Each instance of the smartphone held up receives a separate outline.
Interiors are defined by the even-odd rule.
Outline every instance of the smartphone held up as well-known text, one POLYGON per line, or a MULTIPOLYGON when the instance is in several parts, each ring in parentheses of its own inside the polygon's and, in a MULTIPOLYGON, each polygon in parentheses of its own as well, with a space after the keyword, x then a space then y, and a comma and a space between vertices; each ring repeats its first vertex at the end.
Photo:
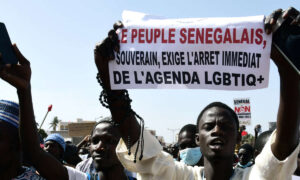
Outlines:
POLYGON ((8 34, 7 30, 5 26, 5 24, 0 22, 0 54, 1 52, 0 64, 17 64, 18 61, 14 51, 13 48, 11 41, 8 34))

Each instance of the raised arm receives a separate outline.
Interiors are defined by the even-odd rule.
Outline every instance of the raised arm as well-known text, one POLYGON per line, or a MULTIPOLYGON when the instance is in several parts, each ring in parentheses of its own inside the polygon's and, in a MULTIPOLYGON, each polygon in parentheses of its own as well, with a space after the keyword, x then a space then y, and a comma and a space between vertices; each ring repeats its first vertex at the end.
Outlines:
POLYGON ((34 114, 32 101, 30 80, 31 78, 31 73, 30 62, 23 56, 15 45, 13 45, 16 54, 19 61, 19 65, 6 65, 1 69, 0 73, 0 77, 7 82, 16 87, 18 95, 20 108, 20 136, 22 148, 24 155, 43 177, 50 180, 53 179, 57 179, 57 177, 61 177, 61 179, 68 179, 68 174, 66 168, 58 161, 53 157, 44 151, 40 148, 39 143, 37 132, 36 123, 34 118, 34 114))
POLYGON ((80 149, 81 148, 87 144, 90 140, 91 135, 90 137, 90 135, 86 135, 81 142, 80 142, 76 145, 77 149, 77 153, 80 149))
POLYGON ((109 108, 112 115, 112 120, 118 124, 120 132, 121 132, 122 138, 126 143, 127 147, 131 147, 139 138, 140 132, 140 126, 135 117, 135 113, 131 110, 130 104, 131 100, 126 96, 128 95, 126 90, 111 90, 110 86, 108 62, 114 59, 115 55, 114 53, 119 51, 120 45, 119 47, 118 37, 116 33, 116 29, 124 27, 121 22, 117 22, 114 26, 114 29, 109 32, 107 38, 103 40, 104 41, 96 46, 94 52, 95 62, 98 69, 98 75, 97 77, 99 82, 103 88, 103 92, 102 92, 104 99, 107 99, 108 108, 109 108))
POLYGON ((255 134, 254 139, 254 145, 256 141, 257 140, 258 134, 261 130, 261 125, 259 124, 257 124, 254 129, 255 134))
MULTIPOLYGON (((280 103, 277 118, 277 135, 274 143, 271 148, 274 154, 279 160, 283 160, 290 155, 298 144, 299 140, 299 133, 300 111, 300 77, 274 46, 273 45, 271 52, 271 57, 275 63, 277 65, 280 77, 280 103)), ((272 18, 267 18, 266 25, 266 32, 271 32, 272 28, 275 24, 279 16, 283 16, 283 18, 291 17, 295 20, 290 24, 294 26, 300 24, 300 16, 298 10, 291 8, 284 12, 280 9, 276 11, 270 16, 272 18)))

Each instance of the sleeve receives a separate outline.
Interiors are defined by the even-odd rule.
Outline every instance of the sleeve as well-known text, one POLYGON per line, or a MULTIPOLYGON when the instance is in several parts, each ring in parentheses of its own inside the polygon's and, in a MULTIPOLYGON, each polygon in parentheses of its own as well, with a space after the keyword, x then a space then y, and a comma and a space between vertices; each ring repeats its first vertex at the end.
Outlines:
POLYGON ((81 169, 81 168, 83 161, 82 161, 76 165, 75 169, 80 171, 81 169))
POLYGON ((84 173, 71 167, 65 166, 68 172, 68 174, 69 180, 87 180, 87 175, 84 173))
POLYGON ((271 145, 274 143, 276 136, 276 130, 275 130, 270 137, 263 149, 261 153, 262 154, 259 154, 255 160, 255 164, 252 168, 249 174, 249 179, 266 179, 279 180, 286 179, 284 180, 290 179, 295 170, 297 166, 297 158, 299 151, 299 143, 298 145, 292 153, 285 159, 281 161, 276 158, 273 153, 271 149, 271 145))
MULTIPOLYGON (((138 173, 137 175, 138 179, 148 180, 153 179, 179 179, 181 180, 194 179, 193 168, 182 163, 174 161, 172 156, 162 151, 162 148, 157 139, 146 130, 144 133, 144 147, 143 158, 141 161, 137 159, 136 163, 133 162, 134 158, 134 154, 137 147, 137 143, 132 146, 131 149, 132 152, 131 155, 128 155, 128 151, 126 146, 123 140, 121 139, 116 149, 117 155, 120 161, 127 170, 138 173)), ((137 158, 139 157, 141 148, 140 146, 139 149, 137 158)), ((199 169, 198 167, 198 172, 200 172, 199 169)))

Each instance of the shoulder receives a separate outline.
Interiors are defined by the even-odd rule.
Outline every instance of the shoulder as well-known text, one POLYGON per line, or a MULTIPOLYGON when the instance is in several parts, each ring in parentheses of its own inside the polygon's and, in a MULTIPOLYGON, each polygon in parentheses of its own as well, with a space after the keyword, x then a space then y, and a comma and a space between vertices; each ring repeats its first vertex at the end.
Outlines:
POLYGON ((294 172, 297 166, 297 156, 299 152, 299 147, 300 147, 299 143, 298 145, 294 150, 286 159, 282 160, 278 160, 273 153, 271 149, 271 147, 275 140, 277 134, 276 129, 272 134, 267 142, 264 147, 261 153, 257 156, 255 160, 255 164, 251 167, 251 169, 249 173, 249 178, 253 178, 253 179, 258 177, 266 179, 286 179, 291 176, 294 172))
POLYGON ((232 177, 232 180, 240 180, 247 179, 248 176, 249 178, 249 173, 251 172, 252 166, 251 167, 241 168, 239 168, 235 167, 234 169, 234 173, 232 177))
POLYGON ((76 165, 76 169, 79 170, 83 172, 87 172, 91 165, 93 161, 93 160, 91 157, 82 161, 76 165))
POLYGON ((87 179, 87 175, 84 173, 78 170, 71 167, 65 166, 66 170, 67 168, 69 180, 85 180, 87 179))

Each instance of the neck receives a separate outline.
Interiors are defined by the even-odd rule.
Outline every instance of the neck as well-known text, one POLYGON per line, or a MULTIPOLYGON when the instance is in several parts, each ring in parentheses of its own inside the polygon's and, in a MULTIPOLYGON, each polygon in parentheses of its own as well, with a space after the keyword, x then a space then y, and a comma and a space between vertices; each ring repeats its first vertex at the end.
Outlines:
POLYGON ((232 168, 233 163, 233 159, 232 158, 228 159, 208 160, 210 159, 204 158, 204 168, 205 176, 207 180, 229 180, 232 175, 233 171, 233 166, 232 168))
POLYGON ((113 180, 117 179, 122 180, 127 180, 127 177, 124 171, 124 167, 121 165, 117 165, 115 166, 114 166, 104 170, 100 170, 98 173, 100 178, 100 180, 113 180))

